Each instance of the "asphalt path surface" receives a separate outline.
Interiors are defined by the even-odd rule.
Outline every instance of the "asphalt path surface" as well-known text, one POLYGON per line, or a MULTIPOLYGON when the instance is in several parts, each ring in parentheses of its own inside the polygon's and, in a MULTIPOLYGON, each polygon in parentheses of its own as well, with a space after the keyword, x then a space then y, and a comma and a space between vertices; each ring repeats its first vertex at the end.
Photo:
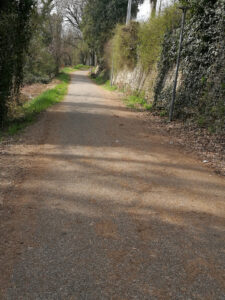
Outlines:
POLYGON ((16 196, 15 202, 23 207, 23 217, 16 227, 22 245, 20 252, 11 267, 10 275, 2 299, 91 299, 205 299, 225 299, 224 278, 225 255, 224 244, 225 181, 195 159, 186 155, 164 137, 152 133, 138 112, 127 109, 114 93, 108 92, 91 82, 84 70, 74 73, 65 100, 46 111, 35 124, 26 129, 19 144, 10 150, 10 155, 18 160, 22 157, 27 166, 22 179, 11 192, 11 197, 16 196))

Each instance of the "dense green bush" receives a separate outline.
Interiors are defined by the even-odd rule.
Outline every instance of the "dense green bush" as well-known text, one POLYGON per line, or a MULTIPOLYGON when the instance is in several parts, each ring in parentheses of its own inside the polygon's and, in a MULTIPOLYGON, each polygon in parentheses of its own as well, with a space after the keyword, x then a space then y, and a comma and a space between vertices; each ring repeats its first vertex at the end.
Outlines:
POLYGON ((50 81, 55 75, 55 68, 56 70, 55 62, 53 57, 46 46, 43 42, 39 32, 37 32, 32 38, 30 44, 25 60, 24 73, 24 83, 27 84, 31 84, 37 82, 46 83, 50 81))
POLYGON ((138 36, 139 24, 136 22, 132 22, 128 25, 130 26, 122 25, 118 25, 116 28, 114 37, 112 41, 112 52, 114 63, 114 67, 118 70, 124 68, 125 66, 129 68, 134 68, 137 62, 137 56, 138 36))
POLYGON ((162 49, 162 45, 165 34, 175 29, 179 26, 181 17, 181 12, 178 10, 176 4, 166 9, 161 15, 153 17, 147 22, 142 24, 140 28, 138 36, 139 40, 138 55, 141 63, 145 70, 149 69, 159 60, 162 49))

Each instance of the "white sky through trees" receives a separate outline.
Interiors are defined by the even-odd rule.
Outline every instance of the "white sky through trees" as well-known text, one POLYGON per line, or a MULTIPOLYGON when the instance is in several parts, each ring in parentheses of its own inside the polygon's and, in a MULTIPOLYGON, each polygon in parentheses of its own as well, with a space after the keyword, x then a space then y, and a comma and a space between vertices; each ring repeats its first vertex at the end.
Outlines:
POLYGON ((149 0, 145 0, 143 4, 141 6, 140 4, 139 11, 137 16, 137 20, 139 21, 148 19, 148 18, 150 15, 150 2, 149 0))
MULTIPOLYGON (((143 4, 139 6, 139 12, 137 16, 137 20, 140 21, 144 21, 148 19, 150 15, 150 2, 149 0, 145 0, 143 4)), ((161 0, 162 3, 161 2, 162 8, 167 6, 173 2, 175 1, 173 0, 161 0)), ((160 0, 158 0, 158 6, 159 8, 160 0)))

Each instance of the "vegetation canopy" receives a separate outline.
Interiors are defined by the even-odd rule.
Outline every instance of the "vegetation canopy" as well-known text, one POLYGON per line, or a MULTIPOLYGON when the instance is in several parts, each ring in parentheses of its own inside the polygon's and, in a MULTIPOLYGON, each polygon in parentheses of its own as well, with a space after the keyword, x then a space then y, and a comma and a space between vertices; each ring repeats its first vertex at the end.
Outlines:
MULTIPOLYGON (((118 23, 125 23, 126 19, 127 11, 127 0, 88 0, 84 10, 82 25, 82 29, 84 37, 88 44, 90 48, 94 49, 98 56, 99 60, 101 59, 104 53, 104 46, 107 41, 111 38, 114 29, 118 23)), ((138 9, 139 4, 143 3, 143 0, 133 0, 132 3, 132 15, 136 16, 138 9)))
POLYGON ((145 71, 149 70, 159 59, 161 54, 163 41, 165 34, 179 27, 180 23, 181 16, 181 12, 178 10, 176 5, 168 8, 161 14, 157 16, 152 17, 147 22, 140 24, 136 22, 132 22, 128 25, 117 25, 111 44, 111 56, 113 56, 114 64, 117 70, 124 69, 122 68, 127 67, 131 69, 135 67, 138 61, 142 66, 145 71))

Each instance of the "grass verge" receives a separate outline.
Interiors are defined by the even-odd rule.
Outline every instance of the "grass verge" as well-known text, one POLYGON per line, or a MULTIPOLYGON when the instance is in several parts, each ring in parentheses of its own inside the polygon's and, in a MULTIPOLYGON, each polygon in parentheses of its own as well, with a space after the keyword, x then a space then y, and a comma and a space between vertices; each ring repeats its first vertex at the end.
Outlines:
MULTIPOLYGON (((152 105, 147 103, 146 99, 144 97, 137 93, 133 93, 135 94, 125 96, 123 100, 127 107, 135 109, 140 109, 151 110, 152 106, 152 105)), ((111 91, 115 91, 118 90, 123 93, 124 93, 124 90, 119 90, 117 86, 116 85, 112 85, 111 87, 110 80, 106 80, 104 77, 100 76, 94 78, 90 76, 90 77, 97 85, 101 85, 104 89, 111 91)))
POLYGON ((64 73, 69 73, 74 72, 75 68, 76 67, 72 68, 74 67, 63 67, 65 68, 61 69, 61 72, 64 73))
POLYGON ((19 113, 20 117, 12 120, 8 123, 6 127, 0 135, 0 140, 3 136, 12 135, 17 133, 24 128, 29 124, 35 121, 36 118, 39 113, 45 110, 49 107, 63 100, 64 96, 67 94, 67 90, 70 79, 69 71, 65 68, 57 77, 61 82, 52 89, 45 91, 41 94, 35 98, 28 102, 27 102, 22 106, 18 108, 19 113))
POLYGON ((89 70, 91 67, 87 65, 79 64, 73 67, 64 67, 61 71, 65 73, 68 73, 73 72, 77 70, 89 70))
POLYGON ((118 89, 117 86, 113 85, 111 86, 110 80, 105 79, 103 76, 99 76, 95 78, 91 76, 90 77, 97 85, 101 85, 104 89, 111 91, 114 91, 118 89))
POLYGON ((81 64, 79 64, 75 66, 74 69, 77 70, 89 70, 90 68, 90 66, 81 64))
POLYGON ((146 99, 140 95, 130 95, 124 98, 124 103, 125 103, 127 107, 135 109, 140 109, 150 110, 152 109, 152 105, 147 103, 146 99))

